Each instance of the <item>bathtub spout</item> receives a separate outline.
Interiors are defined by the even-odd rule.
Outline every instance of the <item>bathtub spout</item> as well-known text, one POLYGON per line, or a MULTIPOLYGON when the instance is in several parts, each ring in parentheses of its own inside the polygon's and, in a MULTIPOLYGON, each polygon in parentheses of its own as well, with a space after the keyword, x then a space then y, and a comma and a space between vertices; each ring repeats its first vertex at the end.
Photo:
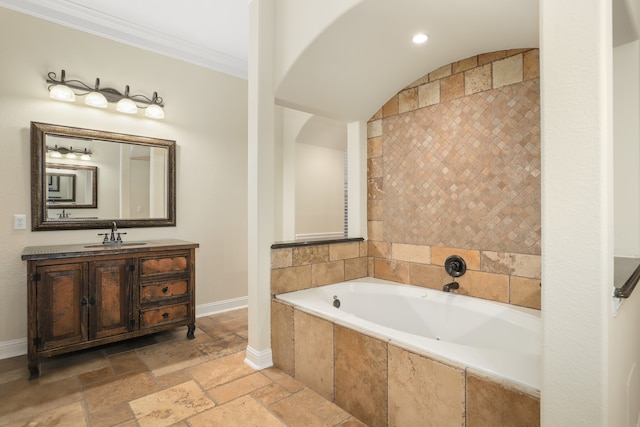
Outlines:
POLYGON ((446 292, 450 292, 453 290, 459 289, 459 283, 455 281, 452 282, 447 284, 446 283, 443 287, 443 291, 446 292))

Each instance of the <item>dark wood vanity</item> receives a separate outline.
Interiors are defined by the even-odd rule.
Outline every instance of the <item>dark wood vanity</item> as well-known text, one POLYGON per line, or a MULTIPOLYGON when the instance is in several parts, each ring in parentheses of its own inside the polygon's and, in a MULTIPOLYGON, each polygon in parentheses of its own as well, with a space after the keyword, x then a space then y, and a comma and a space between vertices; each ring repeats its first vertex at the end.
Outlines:
POLYGON ((103 244, 37 246, 25 248, 21 259, 27 261, 28 295, 28 355, 30 379, 39 378, 39 359, 145 335, 181 326, 187 326, 187 338, 194 339, 195 321, 195 250, 199 244, 177 240, 155 240, 118 244, 103 244))

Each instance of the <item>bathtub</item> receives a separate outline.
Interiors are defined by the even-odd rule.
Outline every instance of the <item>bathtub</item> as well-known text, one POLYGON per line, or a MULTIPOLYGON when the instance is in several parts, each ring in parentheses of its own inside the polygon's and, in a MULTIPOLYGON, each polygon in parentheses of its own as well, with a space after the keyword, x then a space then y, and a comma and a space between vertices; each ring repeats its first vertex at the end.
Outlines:
POLYGON ((291 304, 302 310, 328 319, 339 325, 366 332, 427 355, 435 356, 538 391, 539 387, 540 333, 540 311, 425 288, 401 284, 374 278, 365 278, 346 282, 276 295, 277 299, 291 304))

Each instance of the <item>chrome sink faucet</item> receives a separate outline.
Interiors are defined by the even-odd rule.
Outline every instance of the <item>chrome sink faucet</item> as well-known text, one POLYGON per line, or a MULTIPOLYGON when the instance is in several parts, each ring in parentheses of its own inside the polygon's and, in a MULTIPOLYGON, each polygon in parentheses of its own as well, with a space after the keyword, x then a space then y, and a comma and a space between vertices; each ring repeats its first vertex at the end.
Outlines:
MULTIPOLYGON (((117 232, 117 225, 115 221, 111 223, 113 224, 112 225, 110 239, 111 241, 115 241, 116 239, 114 234, 117 232)), ((119 233, 118 235, 118 239, 120 237, 119 233)))
POLYGON ((125 232, 119 232, 115 221, 112 221, 111 233, 98 233, 99 236, 104 236, 102 244, 117 244, 122 243, 121 234, 128 234, 125 232))

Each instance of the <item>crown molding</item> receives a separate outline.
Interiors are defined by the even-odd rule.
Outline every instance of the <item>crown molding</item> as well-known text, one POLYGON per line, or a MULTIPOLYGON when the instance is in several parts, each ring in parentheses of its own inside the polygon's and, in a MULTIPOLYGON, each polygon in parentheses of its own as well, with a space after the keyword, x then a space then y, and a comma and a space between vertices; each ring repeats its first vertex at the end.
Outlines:
POLYGON ((246 60, 239 59, 223 53, 205 48, 185 41, 135 24, 64 0, 59 0, 54 3, 46 0, 0 0, 0 6, 106 38, 177 59, 245 79, 248 79, 248 65, 246 60))

